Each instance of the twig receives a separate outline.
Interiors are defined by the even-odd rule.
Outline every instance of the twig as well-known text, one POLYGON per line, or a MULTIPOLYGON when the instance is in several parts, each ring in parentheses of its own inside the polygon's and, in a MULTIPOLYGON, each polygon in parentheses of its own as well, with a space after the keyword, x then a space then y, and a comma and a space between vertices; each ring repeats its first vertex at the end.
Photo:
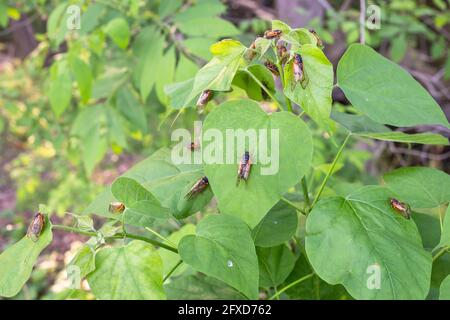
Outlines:
POLYGON ((359 21, 360 25, 360 42, 361 44, 365 44, 365 29, 366 5, 366 1, 364 0, 360 0, 360 17, 359 21))

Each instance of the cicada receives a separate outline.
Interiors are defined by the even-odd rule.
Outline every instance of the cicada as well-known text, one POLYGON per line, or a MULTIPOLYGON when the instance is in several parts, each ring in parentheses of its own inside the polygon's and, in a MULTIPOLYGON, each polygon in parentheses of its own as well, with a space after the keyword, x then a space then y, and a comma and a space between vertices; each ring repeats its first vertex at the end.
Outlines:
POLYGON ((195 142, 192 142, 188 144, 187 147, 190 151, 194 152, 194 151, 199 149, 200 148, 200 144, 195 142))
POLYGON ((282 33, 282 31, 280 30, 266 30, 264 34, 264 38, 269 39, 274 39, 279 37, 282 33))
POLYGON ((125 205, 121 202, 113 202, 109 204, 109 212, 110 212, 114 214, 118 214, 122 213, 125 209, 125 205))
POLYGON ((276 65, 270 61, 268 60, 267 59, 264 63, 264 64, 269 71, 271 71, 272 74, 276 76, 279 76, 279 71, 276 65))
POLYGON ((256 43, 257 42, 253 41, 249 48, 247 50, 246 54, 246 58, 250 61, 252 61, 255 57, 257 53, 256 48, 256 43))
POLYGON ((299 82, 302 86, 304 88, 306 88, 307 83, 307 79, 304 71, 304 67, 303 60, 300 54, 296 54, 294 55, 293 68, 294 78, 295 82, 299 82))
POLYGON ((206 106, 209 101, 213 98, 213 91, 211 90, 204 90, 200 95, 198 99, 196 104, 198 107, 202 107, 206 106))
POLYGON ((247 181, 249 177, 251 167, 252 163, 249 152, 247 151, 246 150, 239 164, 236 185, 238 186, 241 180, 247 181))
POLYGON ((36 213, 32 221, 29 226, 27 231, 27 235, 31 240, 35 242, 38 240, 41 233, 44 228, 45 223, 45 219, 43 214, 38 212, 39 213, 36 213))
POLYGON ((200 179, 194 184, 186 195, 185 198, 190 199, 194 196, 202 192, 208 187, 209 183, 208 178, 205 176, 200 179))
POLYGON ((323 47, 323 43, 322 41, 315 30, 313 29, 309 29, 309 32, 313 34, 317 40, 317 46, 322 47, 323 47))
POLYGON ((401 202, 398 200, 394 198, 393 197, 390 201, 391 207, 397 212, 407 219, 410 219, 411 217, 411 212, 410 207, 408 204, 401 202))
POLYGON ((287 54, 287 49, 285 45, 285 44, 278 42, 277 47, 277 53, 280 60, 282 64, 284 64, 288 55, 287 54))

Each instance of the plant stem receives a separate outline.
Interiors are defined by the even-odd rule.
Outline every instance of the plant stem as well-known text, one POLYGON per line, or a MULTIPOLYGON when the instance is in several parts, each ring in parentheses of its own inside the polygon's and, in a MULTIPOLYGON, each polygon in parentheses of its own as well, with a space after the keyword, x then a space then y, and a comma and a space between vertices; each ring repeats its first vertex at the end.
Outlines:
POLYGON ((306 179, 306 177, 304 176, 301 181, 302 185, 302 189, 303 193, 307 208, 309 209, 311 205, 309 195, 306 179))
POLYGON ((284 287, 273 295, 273 296, 268 299, 271 300, 272 300, 277 297, 282 293, 292 287, 312 277, 315 273, 313 272, 303 277, 298 279, 284 287))
POLYGON ((270 91, 267 87, 264 86, 255 75, 247 69, 243 69, 244 73, 245 72, 259 85, 267 94, 276 104, 280 111, 281 110, 282 110, 281 104, 279 102, 270 91))
POLYGON ((184 262, 180 259, 174 267, 170 270, 168 274, 164 277, 163 282, 164 283, 175 271, 175 270, 184 262))
POLYGON ((432 261, 433 262, 434 262, 445 253, 446 253, 449 248, 449 246, 446 246, 444 247, 433 256, 432 261))
MULTIPOLYGON (((285 85, 284 70, 282 66, 282 63, 279 58, 276 46, 273 44, 272 43, 272 48, 274 53, 276 57, 276 65, 278 69, 280 76, 281 83, 282 87, 282 91, 284 92, 285 85)), ((284 94, 285 98, 286 104, 289 112, 292 112, 292 107, 291 100, 285 95, 284 94)))
POLYGON ((151 229, 152 228, 145 227, 145 229, 153 234, 170 245, 173 247, 176 247, 176 245, 168 239, 163 236, 157 232, 151 229))
POLYGON ((327 174, 324 179, 314 200, 311 206, 311 210, 313 208, 319 199, 327 182, 329 178, 332 174, 335 167, 342 153, 342 152, 352 134, 348 134, 337 153, 327 174))
POLYGON ((308 215, 307 214, 303 209, 296 205, 292 202, 286 198, 284 197, 283 196, 280 200, 284 202, 292 207, 304 215, 308 215))
MULTIPOLYGON (((178 253, 177 249, 171 246, 165 244, 159 241, 148 238, 144 236, 123 232, 110 237, 104 237, 108 240, 113 239, 118 239, 129 238, 143 241, 176 253, 178 253)), ((96 232, 86 231, 82 230, 72 227, 61 225, 52 225, 52 228, 60 230, 67 232, 77 233, 83 235, 96 237, 97 233, 96 232)))

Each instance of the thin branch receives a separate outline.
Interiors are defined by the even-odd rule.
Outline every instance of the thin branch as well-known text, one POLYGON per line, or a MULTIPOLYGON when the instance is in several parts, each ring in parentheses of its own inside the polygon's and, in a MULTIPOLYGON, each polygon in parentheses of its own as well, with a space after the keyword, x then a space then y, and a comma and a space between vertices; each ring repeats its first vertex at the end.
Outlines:
POLYGON ((360 28, 360 42, 361 44, 365 44, 365 29, 366 11, 366 1, 364 0, 360 0, 360 16, 359 20, 360 28))

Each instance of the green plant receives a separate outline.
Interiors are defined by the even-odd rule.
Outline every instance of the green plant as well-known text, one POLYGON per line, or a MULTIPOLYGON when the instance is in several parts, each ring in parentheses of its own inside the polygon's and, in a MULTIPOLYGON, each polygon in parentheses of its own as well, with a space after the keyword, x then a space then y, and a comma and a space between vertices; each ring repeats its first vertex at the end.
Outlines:
MULTIPOLYGON (((75 226, 53 225, 47 217, 44 230, 36 243, 26 236, 0 255, 0 295, 9 297, 17 294, 30 275, 35 258, 51 241, 53 232, 57 230, 77 233, 91 237, 67 266, 78 270, 79 278, 86 278, 95 297, 102 299, 162 299, 166 298, 255 299, 259 298, 324 299, 350 298, 361 299, 416 299, 435 298, 440 285, 440 298, 448 297, 448 259, 450 227, 449 209, 443 215, 450 200, 450 176, 436 169, 415 167, 398 169, 386 174, 381 185, 376 181, 369 183, 357 175, 352 178, 339 171, 345 166, 354 168, 349 172, 362 172, 362 162, 366 155, 346 149, 355 140, 382 140, 409 143, 448 145, 447 138, 431 133, 407 134, 391 128, 427 124, 450 125, 436 102, 408 73, 367 46, 352 44, 339 62, 335 85, 333 67, 319 46, 317 36, 304 28, 292 29, 281 21, 274 20, 271 28, 282 32, 276 39, 259 38, 248 48, 236 40, 225 39, 211 46, 212 59, 198 71, 195 77, 167 86, 165 90, 172 107, 182 111, 194 107, 200 95, 206 90, 214 91, 216 101, 226 101, 219 105, 212 103, 203 111, 206 115, 203 130, 213 129, 224 135, 228 129, 278 129, 280 143, 267 151, 279 153, 279 168, 274 174, 263 175, 261 162, 252 163, 249 179, 236 186, 237 163, 175 164, 169 148, 160 149, 122 175, 79 215, 75 226), (332 107, 331 92, 337 86, 342 89, 356 112, 347 113, 339 106, 332 107), (191 197, 186 196, 194 184, 206 175, 210 186, 191 197), (279 73, 280 91, 270 72, 263 65, 269 59, 279 73), (91 214, 106 218, 105 225, 95 229, 91 214), (405 203, 403 212, 394 209, 390 201, 395 198, 405 203), (333 149, 334 157, 329 160, 323 149, 333 149), (245 94, 251 99, 227 99, 245 94), (412 219, 407 219, 408 205, 413 210, 412 219), (287 44, 286 54, 278 48, 281 44, 287 44), (188 288, 193 292, 188 298, 182 288, 188 288), (217 201, 217 207, 209 204, 213 195, 217 201), (297 59, 302 56, 303 70, 297 59), (263 112, 262 105, 272 113, 263 112)), ((202 153, 214 142, 202 135, 202 153)))

